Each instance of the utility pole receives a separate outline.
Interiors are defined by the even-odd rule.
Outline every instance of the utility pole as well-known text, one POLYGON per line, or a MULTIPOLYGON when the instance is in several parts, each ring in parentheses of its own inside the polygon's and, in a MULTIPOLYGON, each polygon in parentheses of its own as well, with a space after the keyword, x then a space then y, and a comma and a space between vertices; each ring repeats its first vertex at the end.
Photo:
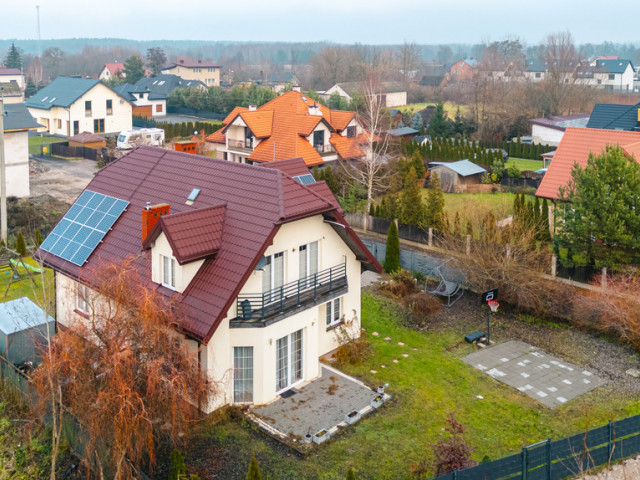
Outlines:
MULTIPOLYGON (((6 190, 6 173, 4 145, 5 145, 4 138, 4 114, 3 95, 0 99, 0 238, 7 247, 7 213, 6 190)), ((0 92, 2 89, 0 86, 0 92)))
POLYGON ((41 58, 42 54, 41 49, 41 45, 40 24, 40 19, 39 10, 40 6, 36 4, 37 16, 37 23, 38 43, 38 57, 41 58))

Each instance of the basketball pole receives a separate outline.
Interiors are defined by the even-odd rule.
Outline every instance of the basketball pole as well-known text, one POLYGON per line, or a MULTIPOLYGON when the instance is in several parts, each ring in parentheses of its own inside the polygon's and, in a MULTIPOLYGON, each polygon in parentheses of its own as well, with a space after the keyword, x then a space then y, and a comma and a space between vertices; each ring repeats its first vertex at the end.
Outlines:
POLYGON ((0 95, 0 238, 8 248, 7 239, 7 209, 6 186, 6 175, 5 154, 4 147, 5 143, 4 138, 4 112, 3 97, 0 95))

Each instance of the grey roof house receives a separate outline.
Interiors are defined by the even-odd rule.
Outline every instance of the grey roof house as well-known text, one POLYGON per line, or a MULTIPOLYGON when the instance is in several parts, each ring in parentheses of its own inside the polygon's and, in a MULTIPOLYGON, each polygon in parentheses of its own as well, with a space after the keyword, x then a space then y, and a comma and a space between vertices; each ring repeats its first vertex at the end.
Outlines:
POLYGON ((452 193, 466 189, 466 185, 472 185, 481 183, 482 176, 487 173, 486 169, 466 159, 454 162, 429 162, 430 171, 438 174, 440 181, 442 191, 446 193, 452 193))
POLYGON ((594 107, 588 122, 587 128, 593 128, 632 131, 640 130, 640 103, 633 105, 609 104, 603 104, 597 103, 594 107))

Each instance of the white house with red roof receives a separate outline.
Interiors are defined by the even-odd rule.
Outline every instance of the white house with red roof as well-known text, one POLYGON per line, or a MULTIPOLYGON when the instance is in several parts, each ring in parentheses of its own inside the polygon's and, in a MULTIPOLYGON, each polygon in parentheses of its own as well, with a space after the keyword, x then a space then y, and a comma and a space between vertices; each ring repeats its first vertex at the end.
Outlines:
POLYGON ((369 133, 364 129, 355 112, 332 110, 297 91, 289 91, 260 107, 237 107, 223 120, 223 128, 206 137, 208 150, 215 150, 218 158, 240 163, 266 163, 278 160, 299 157, 303 159, 308 167, 344 160, 363 157, 368 147, 369 133))
POLYGON ((301 173, 306 171, 302 160, 283 162, 283 169, 251 166, 150 147, 139 147, 98 172, 89 185, 40 247, 36 256, 56 272, 56 320, 62 327, 85 321, 90 315, 86 297, 92 297, 92 268, 103 262, 119 262, 132 257, 151 288, 176 301, 183 316, 179 327, 218 391, 204 410, 208 412, 225 405, 269 403, 290 389, 320 376, 319 357, 338 347, 336 329, 344 326, 351 336, 360 336, 360 275, 363 268, 382 270, 378 263, 346 222, 341 210, 325 183, 291 176, 284 172, 301 173))
POLYGON ((114 77, 120 77, 125 78, 126 76, 124 69, 124 64, 119 62, 112 62, 110 63, 105 63, 100 72, 98 78, 105 81, 109 80, 114 77))

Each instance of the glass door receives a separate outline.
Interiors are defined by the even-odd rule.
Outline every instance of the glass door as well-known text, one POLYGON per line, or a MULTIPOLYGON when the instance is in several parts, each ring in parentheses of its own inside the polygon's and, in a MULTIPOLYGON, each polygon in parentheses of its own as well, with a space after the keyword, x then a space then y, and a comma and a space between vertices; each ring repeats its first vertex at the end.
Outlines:
POLYGON ((277 340, 276 347, 276 390, 278 394, 303 380, 303 331, 300 330, 277 340))

